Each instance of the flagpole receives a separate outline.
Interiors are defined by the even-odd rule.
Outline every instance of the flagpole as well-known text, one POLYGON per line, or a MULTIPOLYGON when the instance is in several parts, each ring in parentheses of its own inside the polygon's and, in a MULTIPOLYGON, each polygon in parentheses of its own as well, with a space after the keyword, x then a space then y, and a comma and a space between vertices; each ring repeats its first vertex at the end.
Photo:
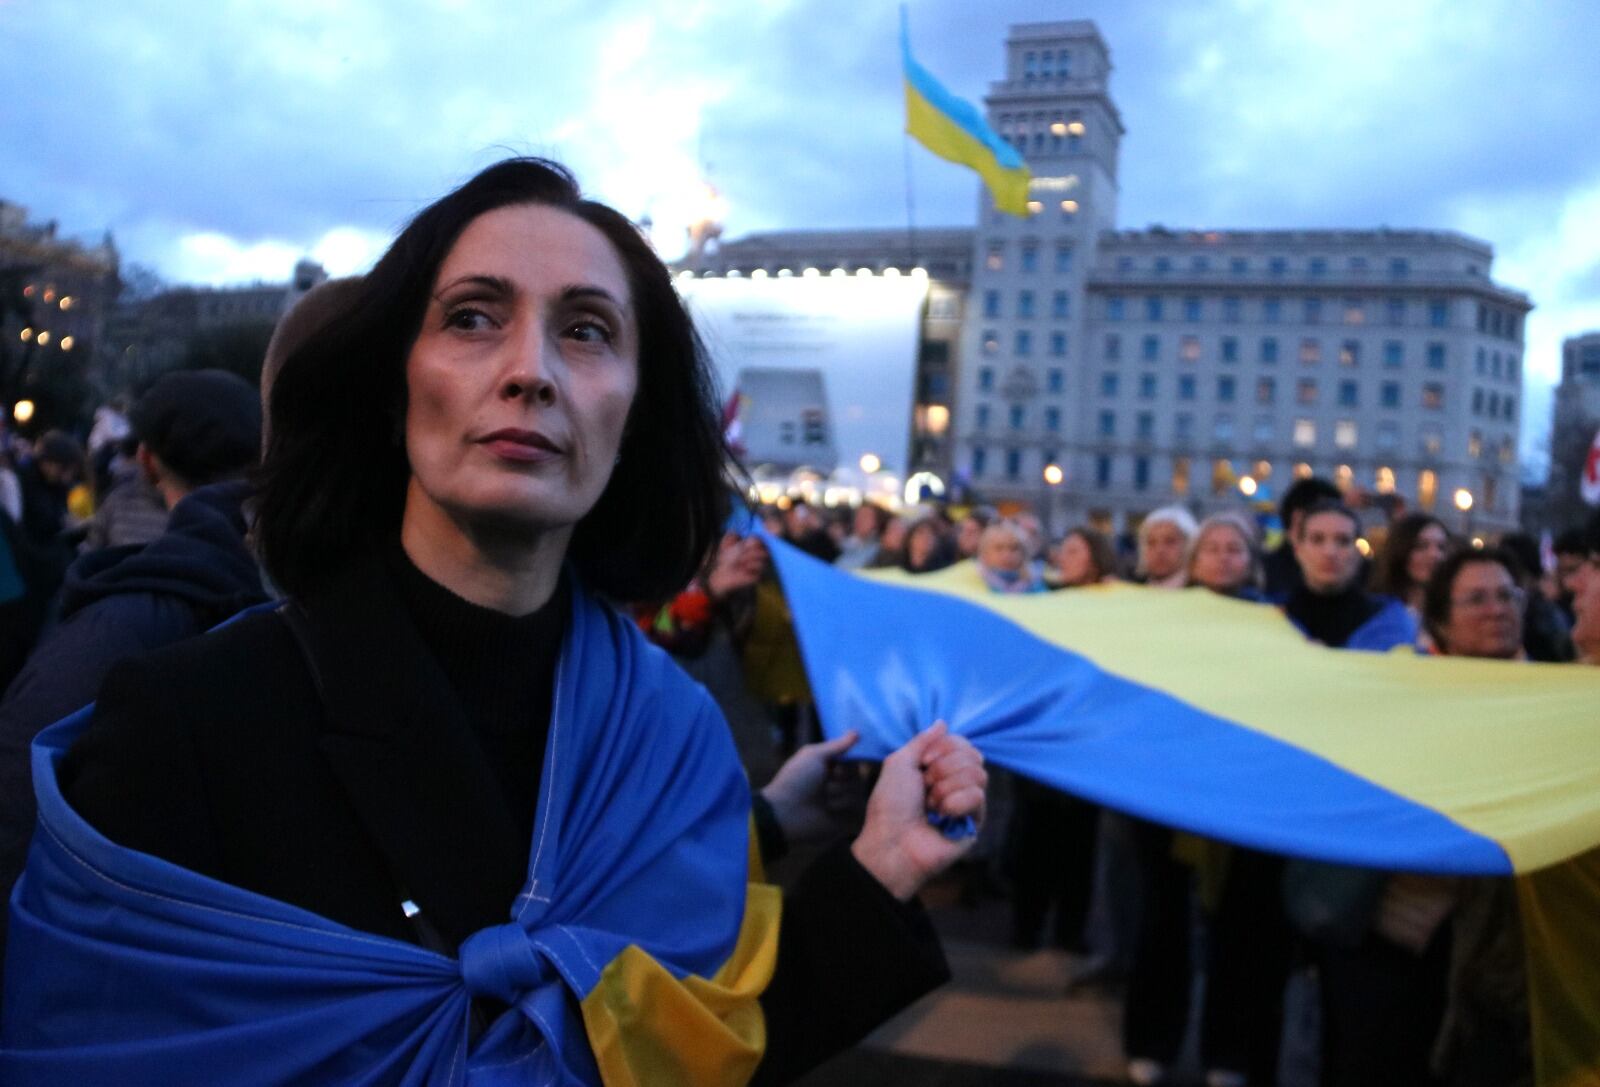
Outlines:
MULTIPOLYGON (((918 265, 912 166, 911 137, 908 124, 903 126, 903 150, 907 223, 907 237, 912 269, 918 265)), ((900 9, 901 32, 903 42, 909 38, 909 21, 907 5, 902 1, 900 9)))

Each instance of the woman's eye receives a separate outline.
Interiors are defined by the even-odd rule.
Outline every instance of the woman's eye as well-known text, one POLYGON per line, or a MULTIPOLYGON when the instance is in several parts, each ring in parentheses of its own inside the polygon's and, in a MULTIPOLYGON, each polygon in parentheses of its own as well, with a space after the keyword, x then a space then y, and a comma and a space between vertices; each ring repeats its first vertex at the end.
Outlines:
POLYGON ((482 331, 492 326, 490 318, 481 310, 467 305, 447 311, 444 324, 446 328, 470 332, 482 331))
POLYGON ((610 327, 600 321, 589 317, 572 322, 568 327, 567 336, 582 343, 611 344, 613 337, 610 327))

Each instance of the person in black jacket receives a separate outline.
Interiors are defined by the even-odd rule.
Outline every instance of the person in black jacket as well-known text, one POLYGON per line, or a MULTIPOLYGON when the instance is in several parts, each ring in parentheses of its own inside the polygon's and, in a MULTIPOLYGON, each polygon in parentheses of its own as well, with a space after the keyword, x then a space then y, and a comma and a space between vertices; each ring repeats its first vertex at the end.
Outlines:
MULTIPOLYGON (((663 266, 623 216, 579 197, 570 177, 552 163, 515 159, 491 168, 417 216, 360 286, 352 306, 290 355, 274 381, 255 537, 286 605, 112 670, 87 731, 57 772, 66 802, 111 841, 362 930, 447 951, 483 929, 501 926, 527 875, 564 633, 585 592, 623 600, 666 595, 688 580, 722 530, 722 447, 701 349, 663 266)), ((780 1083, 857 1036, 939 978, 891 956, 883 934, 927 924, 906 906, 920 884, 967 848, 928 825, 924 810, 982 816, 984 776, 975 750, 935 728, 887 760, 862 832, 791 896, 774 980, 762 999, 770 1041, 757 1078, 780 1083), (868 947, 839 938, 868 926, 868 947)), ((584 683, 626 685, 627 675, 592 675, 584 683)), ((705 719, 686 704, 683 727, 705 719)), ((481 1012, 505 1011, 480 993, 481 1012)))

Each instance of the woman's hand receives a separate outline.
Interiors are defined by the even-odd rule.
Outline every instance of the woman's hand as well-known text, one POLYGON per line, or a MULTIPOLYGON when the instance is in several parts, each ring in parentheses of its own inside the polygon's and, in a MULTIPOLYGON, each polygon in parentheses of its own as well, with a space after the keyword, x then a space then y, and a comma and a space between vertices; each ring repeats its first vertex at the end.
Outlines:
MULTIPOLYGON (((847 786, 835 782, 830 772, 833 761, 843 755, 858 740, 858 732, 851 730, 834 740, 801 746, 780 768, 768 784, 760 790, 790 845, 822 840, 832 834, 844 832, 841 817, 851 810, 847 786)), ((859 817, 859 791, 853 809, 859 817)))
POLYGON ((933 876, 941 872, 971 848, 975 834, 953 841, 927 822, 929 812, 954 819, 971 815, 980 825, 984 814, 987 779, 982 757, 967 739, 949 734, 947 725, 942 721, 918 735, 885 760, 879 780, 870 797, 864 827, 851 847, 856 860, 899 900, 907 901, 933 876))

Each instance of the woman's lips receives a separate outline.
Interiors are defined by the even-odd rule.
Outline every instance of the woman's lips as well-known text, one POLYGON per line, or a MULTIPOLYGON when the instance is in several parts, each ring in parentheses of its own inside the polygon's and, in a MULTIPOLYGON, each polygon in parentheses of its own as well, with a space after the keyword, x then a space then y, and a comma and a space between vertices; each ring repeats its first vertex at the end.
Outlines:
POLYGON ((504 429, 484 436, 477 441, 501 459, 517 463, 541 463, 560 457, 564 453, 556 444, 538 432, 512 429, 504 429))

